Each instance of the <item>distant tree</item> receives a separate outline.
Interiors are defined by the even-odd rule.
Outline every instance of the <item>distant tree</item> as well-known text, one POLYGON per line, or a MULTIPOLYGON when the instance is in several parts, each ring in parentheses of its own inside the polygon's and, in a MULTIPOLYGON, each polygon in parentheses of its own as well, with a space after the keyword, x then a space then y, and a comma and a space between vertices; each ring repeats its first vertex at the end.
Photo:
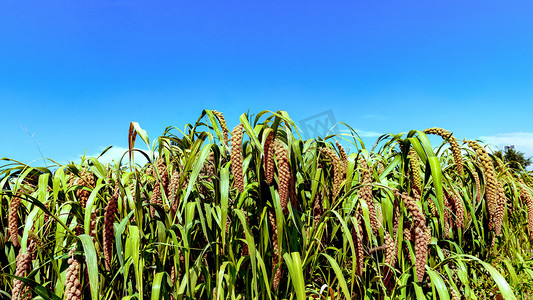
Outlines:
POLYGON ((524 169, 532 163, 531 158, 525 158, 524 153, 516 150, 514 149, 508 148, 504 151, 506 152, 499 151, 495 152, 495 156, 503 160, 504 163, 508 164, 510 168, 517 170, 522 170, 522 168, 524 169))

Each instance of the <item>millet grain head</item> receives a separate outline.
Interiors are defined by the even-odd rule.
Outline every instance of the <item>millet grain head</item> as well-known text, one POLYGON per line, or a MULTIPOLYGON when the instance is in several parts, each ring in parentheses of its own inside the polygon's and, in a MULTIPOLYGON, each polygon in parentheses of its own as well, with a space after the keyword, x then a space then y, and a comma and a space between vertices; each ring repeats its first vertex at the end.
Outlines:
POLYGON ((78 279, 80 268, 80 264, 75 258, 71 250, 71 256, 68 261, 69 266, 66 271, 65 294, 65 300, 81 300, 81 284, 79 278, 78 279))
POLYGON ((476 188, 476 195, 475 200, 476 198, 476 203, 479 203, 481 200, 482 193, 481 192, 481 188, 480 179, 478 174, 476 170, 473 170, 472 173, 474 180, 476 188))
POLYGON ((109 201, 105 209, 104 220, 103 245, 104 251, 105 265, 107 270, 110 271, 112 258, 112 253, 111 255, 114 240, 113 231, 113 224, 115 216, 117 212, 118 206, 119 188, 118 184, 117 184, 113 195, 109 201))
POLYGON ((425 267, 427 260, 428 244, 424 225, 415 227, 415 262, 417 282, 422 282, 424 277, 425 271, 425 267))
POLYGON ((231 134, 231 150, 230 154, 231 160, 231 168, 234 179, 234 183, 236 188, 242 193, 244 190, 244 177, 242 164, 243 162, 242 150, 243 130, 243 124, 241 123, 234 128, 231 134))
POLYGON ((336 145, 340 155, 341 163, 342 178, 345 178, 346 176, 347 169, 348 163, 347 156, 345 151, 341 144, 337 141, 336 140, 336 145))
POLYGON ((78 199, 79 200, 82 207, 85 207, 88 200, 90 196, 91 192, 83 188, 94 188, 95 184, 95 181, 94 176, 91 172, 87 170, 83 170, 81 173, 80 177, 77 181, 78 185, 80 185, 80 189, 76 190, 76 194, 78 199))
POLYGON ((530 240, 533 240, 533 199, 530 193, 525 186, 525 185, 522 181, 522 186, 520 194, 522 201, 526 203, 527 209, 527 216, 529 235, 530 240))
POLYGON ((499 200, 498 199, 498 185, 492 161, 484 148, 480 146, 477 142, 473 141, 467 141, 469 147, 476 152, 477 155, 483 169, 483 174, 485 178, 485 195, 487 206, 489 211, 491 226, 492 228, 492 219, 494 218, 497 208, 499 200))
POLYGON ((400 198, 401 198, 404 203, 404 204, 412 217, 416 227, 421 226, 425 226, 426 222, 426 219, 424 214, 418 204, 416 199, 410 196, 405 193, 400 194, 398 190, 395 190, 395 195, 400 198))
POLYGON ((226 124, 226 122, 224 117, 222 113, 215 110, 212 110, 213 113, 219 122, 221 126, 223 133, 224 144, 227 145, 228 145, 228 136, 229 130, 226 124))
POLYGON ((9 233, 13 246, 18 248, 20 246, 18 238, 18 208, 20 204, 21 199, 19 193, 15 193, 12 197, 9 209, 8 223, 9 233))
POLYGON ((412 188, 418 190, 416 191, 420 194, 422 190, 422 179, 420 173, 420 169, 419 165, 418 156, 416 152, 413 147, 411 147, 408 154, 409 158, 409 164, 411 171, 411 176, 412 188))
POLYGON ((384 262, 390 266, 394 266, 396 259, 397 254, 396 253, 396 244, 394 240, 389 233, 386 232, 384 236, 384 240, 386 248, 386 257, 384 262))
POLYGON ((494 226, 495 236, 499 236, 501 234, 502 228, 503 220, 505 209, 506 203, 507 205, 507 200, 504 189, 501 182, 498 181, 498 206, 497 206, 494 218, 494 226))
POLYGON ((363 236, 362 231, 363 229, 361 217, 362 213, 360 210, 360 215, 357 216, 356 224, 358 224, 352 230, 352 234, 355 244, 355 250, 357 273, 362 276, 364 269, 364 255, 363 236))
POLYGON ((455 217, 454 219, 456 228, 464 228, 465 224, 464 225, 465 219, 465 213, 464 204, 461 198, 456 193, 458 192, 453 188, 449 188, 451 189, 450 191, 446 190, 444 190, 445 193, 447 197, 451 203, 455 217))
POLYGON ((459 144, 454 136, 447 130, 440 128, 433 127, 435 128, 429 128, 423 131, 427 134, 433 134, 441 136, 445 140, 449 142, 454 159, 456 166, 457 171, 461 177, 463 173, 463 159, 461 153, 461 149, 459 144))
POLYGON ((274 141, 274 146, 276 157, 278 165, 278 190, 280 199, 280 203, 284 214, 288 213, 287 203, 289 195, 290 181, 291 174, 290 170, 288 149, 284 147, 282 143, 278 141, 274 141))
POLYGON ((278 289, 281 278, 281 266, 280 266, 276 269, 279 263, 279 255, 278 234, 277 225, 275 215, 276 214, 270 211, 269 212, 269 221, 272 228, 272 240, 274 251, 272 258, 272 270, 274 274, 273 283, 273 289, 276 290, 278 289))
POLYGON ((268 184, 271 185, 274 178, 275 165, 274 156, 274 149, 273 145, 274 141, 274 135, 273 131, 270 131, 266 138, 264 146, 264 167, 265 177, 267 181, 268 184))
POLYGON ((379 221, 377 217, 376 210, 374 203, 372 191, 372 176, 368 164, 362 155, 359 157, 359 161, 358 165, 361 173, 361 186, 358 191, 358 195, 359 199, 363 199, 366 203, 369 210, 370 224, 373 232, 377 233, 379 229, 379 221))
MULTIPOLYGON (((31 254, 27 251, 23 253, 22 252, 17 255, 16 262, 16 267, 15 276, 20 277, 26 277, 31 269, 31 254)), ((13 279, 12 299, 31 299, 31 293, 29 290, 29 286, 24 285, 24 283, 17 279, 13 279)))
POLYGON ((333 193, 336 198, 340 188, 341 176, 341 174, 339 168, 342 168, 340 159, 338 157, 333 149, 325 147, 324 147, 320 149, 321 153, 330 158, 332 162, 334 179, 333 188, 333 193))

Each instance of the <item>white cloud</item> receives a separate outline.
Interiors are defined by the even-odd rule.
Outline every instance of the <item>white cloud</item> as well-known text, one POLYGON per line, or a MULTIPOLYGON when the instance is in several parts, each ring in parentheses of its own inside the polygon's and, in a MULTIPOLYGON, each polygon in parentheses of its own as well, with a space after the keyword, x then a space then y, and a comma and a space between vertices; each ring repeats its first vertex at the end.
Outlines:
POLYGON ((479 139, 489 144, 489 146, 494 146, 502 150, 504 149, 504 146, 514 145, 516 150, 524 153, 527 158, 533 156, 533 133, 527 132, 513 132, 511 133, 501 133, 491 136, 481 136, 479 139))

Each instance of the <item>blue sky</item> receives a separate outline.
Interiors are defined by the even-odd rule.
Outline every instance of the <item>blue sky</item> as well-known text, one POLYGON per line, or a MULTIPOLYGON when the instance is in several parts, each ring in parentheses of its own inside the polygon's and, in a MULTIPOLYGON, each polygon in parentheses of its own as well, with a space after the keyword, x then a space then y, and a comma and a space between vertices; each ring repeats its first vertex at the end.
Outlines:
POLYGON ((313 1, 179 1, 57 1, 2 0, 0 4, 0 104, 0 157, 9 157, 29 163, 39 158, 39 152, 22 126, 32 133, 44 156, 63 162, 76 159, 85 152, 93 156, 109 145, 126 148, 129 121, 137 121, 154 139, 169 125, 181 128, 197 119, 202 109, 215 109, 224 112, 230 127, 236 125, 240 114, 247 111, 254 113, 264 110, 286 110, 297 121, 326 110, 332 110, 337 121, 348 123, 373 141, 377 133, 398 132, 437 126, 450 130, 459 138, 477 139, 481 137, 494 145, 514 144, 529 156, 533 156, 533 123, 530 118, 533 106, 533 1, 313 1))

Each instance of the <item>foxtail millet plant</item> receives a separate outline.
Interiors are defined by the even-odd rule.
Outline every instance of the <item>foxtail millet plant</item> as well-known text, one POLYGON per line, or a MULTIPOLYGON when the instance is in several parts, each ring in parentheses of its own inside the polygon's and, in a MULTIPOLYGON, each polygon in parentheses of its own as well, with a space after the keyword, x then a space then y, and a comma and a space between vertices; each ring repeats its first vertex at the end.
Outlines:
POLYGON ((295 125, 286 112, 262 112, 255 116, 244 114, 237 118, 247 139, 230 148, 224 139, 225 120, 206 109, 195 123, 186 125, 184 131, 172 126, 151 143, 138 123, 131 127, 129 139, 138 134, 146 144, 148 164, 127 165, 127 161, 105 164, 94 158, 82 158, 81 162, 47 168, 30 166, 8 159, 1 159, 0 174, 0 274, 0 294, 9 297, 14 287, 11 275, 22 274, 21 289, 31 291, 24 296, 59 299, 79 294, 80 299, 247 299, 360 299, 445 299, 458 296, 467 299, 529 299, 533 268, 527 261, 532 249, 531 231, 525 225, 533 214, 529 199, 533 181, 528 172, 512 170, 500 161, 490 177, 488 171, 494 159, 487 150, 460 148, 465 172, 460 178, 451 162, 458 164, 453 152, 432 146, 427 136, 419 131, 381 136, 372 148, 366 147, 356 134, 331 135, 325 138, 302 140, 295 125), (231 150, 237 148, 241 151, 246 194, 239 191, 231 150), (5 238, 10 235, 11 203, 23 200, 16 213, 17 248, 5 238), (33 244, 40 244, 29 256, 30 271, 20 271, 24 264, 16 262, 33 244), (489 205, 492 177, 501 183, 495 208, 489 205), (500 243, 489 246, 496 233, 486 229, 490 220, 495 231, 502 212, 500 243), (74 247, 79 269, 68 264, 64 249, 74 247), (84 170, 96 183, 82 188, 82 181, 74 184, 84 170), (152 217, 150 199, 155 193, 163 204, 152 217), (354 151, 347 153, 334 141, 341 137, 354 151), (77 191, 91 191, 84 208, 77 191), (340 160, 323 152, 320 148, 330 149, 340 160), (335 180, 334 164, 338 167, 339 180, 335 180), (66 272, 72 280, 67 289, 66 272), (70 294, 78 279, 80 286, 70 294), (459 217, 463 203, 464 218, 459 217), (454 223, 462 218, 464 226, 454 223))

